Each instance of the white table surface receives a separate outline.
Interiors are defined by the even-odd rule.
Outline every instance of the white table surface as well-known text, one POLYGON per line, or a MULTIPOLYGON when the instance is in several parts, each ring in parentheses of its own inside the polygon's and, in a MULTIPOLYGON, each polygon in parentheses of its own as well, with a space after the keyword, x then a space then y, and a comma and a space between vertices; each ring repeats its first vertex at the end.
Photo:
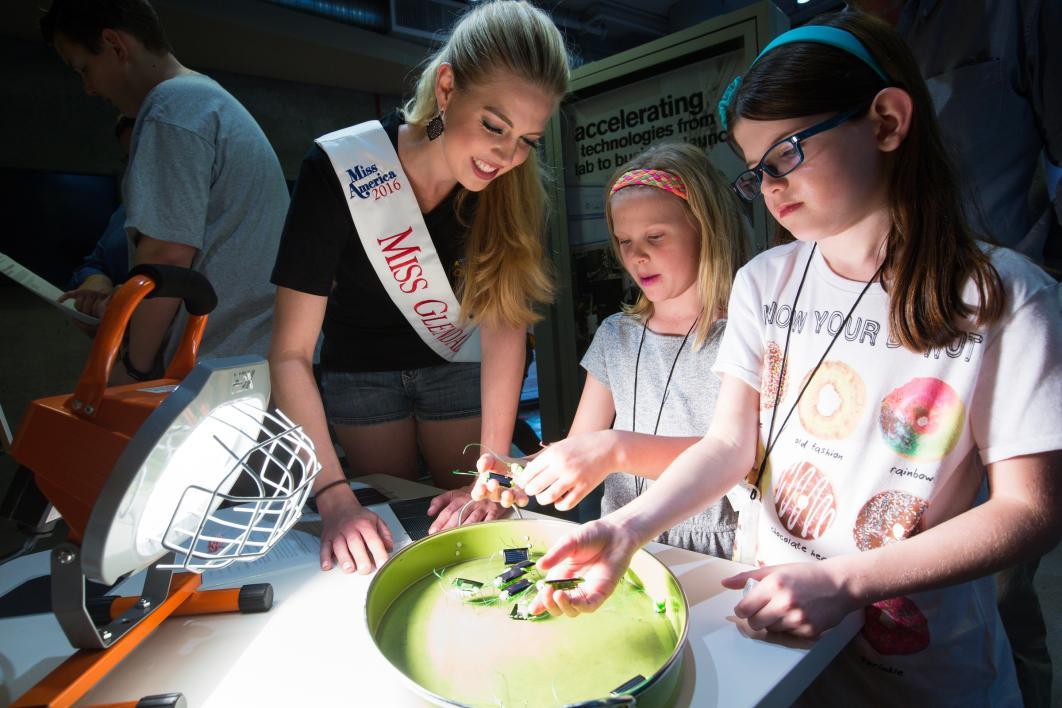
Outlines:
MULTIPOLYGON (((251 615, 236 614, 170 618, 88 694, 82 703, 105 703, 132 700, 155 693, 182 692, 191 706, 284 705, 322 705, 343 702, 361 705, 409 707, 426 705, 406 689, 397 671, 376 652, 367 630, 364 615, 365 596, 371 577, 320 571, 315 555, 308 555, 286 569, 245 582, 272 582, 275 600, 271 612, 251 615)), ((774 637, 752 632, 732 611, 742 594, 722 587, 719 580, 748 568, 739 564, 655 543, 647 548, 674 572, 689 599, 690 617, 679 704, 699 707, 788 706, 861 628, 861 613, 855 613, 816 642, 774 637)), ((0 619, 0 705, 13 701, 73 653, 53 614, 0 619)), ((39 553, 0 566, 0 596, 27 579, 48 573, 48 553, 39 553)), ((410 498, 422 495, 431 488, 378 476, 364 479, 385 493, 410 498)), ((389 508, 380 509, 400 546, 410 541, 389 508)), ((238 585, 245 581, 229 578, 229 584, 238 585)))

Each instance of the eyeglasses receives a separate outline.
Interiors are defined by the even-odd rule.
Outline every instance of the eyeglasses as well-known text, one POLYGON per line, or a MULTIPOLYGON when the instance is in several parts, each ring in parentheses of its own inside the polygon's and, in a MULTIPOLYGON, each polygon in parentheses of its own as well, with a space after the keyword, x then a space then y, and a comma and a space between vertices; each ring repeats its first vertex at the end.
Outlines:
POLYGON ((744 201, 752 202, 760 193, 763 172, 775 178, 783 177, 801 165, 805 158, 801 145, 803 140, 831 129, 867 112, 869 106, 865 105, 837 115, 777 142, 766 151, 757 165, 739 174, 732 184, 732 188, 744 201))

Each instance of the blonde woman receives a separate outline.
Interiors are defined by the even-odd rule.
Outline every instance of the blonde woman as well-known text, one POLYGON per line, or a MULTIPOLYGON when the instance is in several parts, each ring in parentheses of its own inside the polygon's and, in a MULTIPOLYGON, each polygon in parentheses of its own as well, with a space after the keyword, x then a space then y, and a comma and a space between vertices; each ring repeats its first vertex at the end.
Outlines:
MULTIPOLYGON (((386 473, 410 479, 418 474, 418 446, 437 486, 452 489, 434 500, 428 513, 438 514, 432 531, 457 523, 457 511, 469 498, 469 489, 457 489, 451 469, 472 467, 479 452, 462 453, 467 442, 479 442, 494 450, 509 450, 524 366, 526 327, 537 319, 534 307, 550 299, 552 284, 543 257, 544 194, 534 152, 567 86, 569 68, 562 38, 547 15, 525 2, 501 0, 478 5, 459 20, 446 44, 427 61, 412 98, 399 113, 317 138, 301 168, 272 278, 278 288, 270 361, 275 399, 314 439, 323 467, 314 487, 323 521, 320 567, 367 574, 386 559, 393 540, 379 517, 360 506, 346 484, 325 423, 332 423, 353 474, 386 473), (323 330, 320 395, 313 374, 313 348, 323 330)), ((504 511, 491 502, 480 502, 465 517, 470 521, 494 518, 504 511)))

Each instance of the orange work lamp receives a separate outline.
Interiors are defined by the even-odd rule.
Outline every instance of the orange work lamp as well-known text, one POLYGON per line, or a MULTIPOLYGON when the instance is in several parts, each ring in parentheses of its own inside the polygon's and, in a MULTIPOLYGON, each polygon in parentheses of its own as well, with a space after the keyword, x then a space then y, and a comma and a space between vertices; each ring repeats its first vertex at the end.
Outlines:
MULTIPOLYGON (((81 649, 26 693, 14 705, 69 705, 79 699, 170 614, 267 610, 272 603, 269 585, 230 590, 197 591, 201 571, 263 556, 297 520, 319 466, 310 439, 280 411, 269 411, 270 386, 268 366, 261 357, 247 356, 195 362, 208 314, 217 302, 213 289, 203 275, 187 269, 162 266, 139 266, 115 292, 101 322, 90 357, 73 393, 33 401, 16 435, 12 450, 15 461, 32 471, 36 484, 71 528, 67 541, 52 549, 52 609, 72 645, 81 649), (107 388, 107 383, 130 318, 143 298, 181 297, 190 315, 175 355, 163 379, 107 388), (137 598, 108 598, 105 608, 85 606, 85 579, 111 585, 131 573, 147 569, 142 594, 137 598)), ((154 705, 179 705, 180 693, 155 699, 154 705)))

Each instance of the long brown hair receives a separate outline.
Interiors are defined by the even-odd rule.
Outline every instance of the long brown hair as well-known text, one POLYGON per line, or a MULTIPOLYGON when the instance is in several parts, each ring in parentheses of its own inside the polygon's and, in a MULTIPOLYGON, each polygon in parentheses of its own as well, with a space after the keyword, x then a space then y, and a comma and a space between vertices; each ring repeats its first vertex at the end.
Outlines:
POLYGON ((914 58, 902 38, 883 22, 861 12, 844 12, 817 18, 813 23, 845 29, 859 39, 891 80, 886 84, 867 64, 843 50, 820 44, 802 42, 782 45, 763 56, 750 68, 728 108, 728 125, 743 117, 755 120, 778 120, 846 110, 869 103, 887 85, 901 88, 912 97, 913 111, 909 132, 899 148, 888 155, 888 206, 892 226, 887 237, 881 284, 890 294, 889 327, 892 335, 910 350, 925 351, 950 344, 963 333, 963 321, 973 317, 979 326, 996 322, 1002 315, 1005 296, 1000 276, 976 241, 962 209, 962 194, 954 168, 942 140, 927 88, 914 58), (978 290, 979 300, 974 307, 963 302, 963 289, 971 279, 978 290))
MULTIPOLYGON (((747 259, 747 241, 740 208, 726 181, 709 161, 704 151, 694 145, 683 143, 665 143, 647 148, 618 169, 608 183, 605 193, 605 213, 610 233, 615 233, 610 198, 612 185, 627 171, 635 169, 652 169, 665 171, 679 177, 686 186, 687 200, 683 202, 687 215, 699 231, 700 241, 697 282, 704 309, 693 340, 695 350, 702 346, 719 313, 726 313, 734 277, 738 269, 747 259)), ((623 309, 643 323, 652 316, 653 304, 641 293, 634 304, 623 309)), ((616 239, 610 241, 618 259, 622 259, 616 239)), ((628 188, 656 189, 654 186, 628 188)))
MULTIPOLYGON (((537 155, 533 152, 524 163, 493 180, 478 196, 465 247, 465 259, 460 296, 462 315, 484 323, 526 326, 540 319, 534 305, 552 300, 553 280, 544 257, 544 244, 547 198, 538 167, 537 155)), ((459 20, 445 44, 424 64, 413 95, 402 110, 407 123, 422 129, 438 111, 434 88, 440 64, 447 63, 452 67, 456 87, 479 84, 493 78, 494 72, 505 71, 543 88, 559 98, 567 92, 570 66, 563 39, 548 15, 523 0, 496 0, 479 4, 459 20)), ((459 213, 466 213, 463 204, 470 194, 462 189, 457 199, 459 213)))

